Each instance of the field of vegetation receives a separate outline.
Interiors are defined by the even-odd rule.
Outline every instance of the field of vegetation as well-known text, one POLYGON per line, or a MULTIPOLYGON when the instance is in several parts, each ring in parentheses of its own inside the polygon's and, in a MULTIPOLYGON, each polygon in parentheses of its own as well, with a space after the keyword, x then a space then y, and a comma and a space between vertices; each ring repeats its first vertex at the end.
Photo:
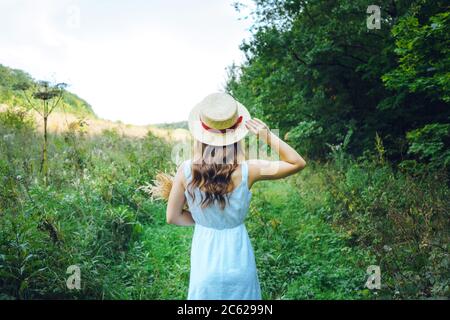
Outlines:
MULTIPOLYGON (((382 1, 382 29, 367 30, 365 10, 371 1, 360 0, 326 1, 277 1, 255 0, 253 36, 240 47, 247 57, 242 65, 230 67, 226 90, 248 107, 253 115, 264 120, 304 156, 308 164, 305 170, 287 179, 255 184, 247 226, 255 251, 263 299, 438 299, 450 297, 450 125, 449 90, 450 86, 449 11, 444 1, 382 1), (369 265, 380 266, 381 289, 365 287, 369 265)), ((139 134, 132 134, 115 126, 106 126, 90 132, 84 119, 96 117, 87 103, 64 89, 35 81, 24 72, 0 66, 0 103, 5 105, 0 117, 0 299, 186 299, 189 279, 189 256, 193 229, 165 224, 165 203, 152 200, 140 187, 152 181, 158 171, 173 172, 177 167, 171 160, 175 141, 149 128, 139 128, 139 134), (42 130, 43 119, 30 110, 41 110, 50 122, 61 110, 72 115, 66 131, 42 130), (67 288, 67 267, 77 265, 81 272, 81 290, 67 288), (59 96, 63 98, 53 113, 48 110, 49 103, 59 96)), ((159 129, 167 133, 187 124, 161 124, 159 129)), ((236 2, 237 11, 243 6, 236 2)))
MULTIPOLYGON (((22 114, 4 113, 0 115, 0 171, 2 182, 0 190, 0 251, 1 299, 76 298, 81 299, 186 299, 189 274, 189 256, 192 228, 177 227, 165 224, 165 203, 151 200, 139 187, 152 180, 156 171, 172 171, 176 166, 170 161, 171 144, 150 134, 143 138, 129 138, 111 130, 96 136, 87 136, 80 128, 50 137, 50 164, 47 184, 39 172, 41 135, 22 114), (71 265, 77 265, 81 268, 82 290, 68 290, 66 269, 71 265)), ((449 190, 442 182, 443 177, 435 175, 416 177, 394 170, 377 156, 359 161, 349 160, 342 153, 327 163, 311 162, 304 172, 287 180, 255 184, 247 225, 255 250, 264 299, 341 299, 442 297, 448 295, 448 226, 449 190), (383 283, 382 290, 372 291, 364 287, 367 267, 372 264, 381 266, 383 283)))

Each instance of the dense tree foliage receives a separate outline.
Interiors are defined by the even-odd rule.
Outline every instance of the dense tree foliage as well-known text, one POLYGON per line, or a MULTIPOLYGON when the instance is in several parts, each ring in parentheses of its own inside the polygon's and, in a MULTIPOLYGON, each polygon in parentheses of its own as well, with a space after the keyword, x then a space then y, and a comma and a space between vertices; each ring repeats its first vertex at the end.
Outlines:
MULTIPOLYGON (((279 1, 255 0, 253 37, 240 46, 247 58, 243 65, 230 67, 227 88, 233 95, 251 108, 253 113, 265 119, 310 158, 324 158, 329 152, 328 144, 338 145, 348 138, 347 151, 354 155, 362 155, 365 150, 372 149, 376 136, 382 137, 387 157, 393 161, 410 160, 433 160, 437 167, 449 166, 449 158, 438 154, 449 148, 449 86, 450 82, 449 65, 449 11, 444 1, 432 1, 386 0, 377 2, 381 9, 381 28, 369 30, 366 24, 367 14, 366 9, 374 1, 364 0, 345 0, 339 1, 325 0, 285 0, 279 1), (432 151, 427 147, 430 143, 434 146, 432 151)), ((243 6, 236 4, 238 10, 243 6)))
MULTIPOLYGON (((233 65, 229 68, 228 91, 251 109, 254 115, 265 120, 302 153, 310 159, 332 159, 325 165, 335 168, 329 172, 325 169, 326 182, 317 198, 328 193, 329 204, 321 204, 314 214, 321 214, 336 227, 349 235, 352 246, 364 247, 374 254, 384 273, 382 294, 393 298, 443 296, 449 295, 448 268, 448 200, 440 201, 434 192, 445 190, 450 166, 450 110, 449 106, 450 80, 450 67, 449 8, 445 1, 431 1, 381 0, 376 3, 381 9, 381 29, 369 29, 367 25, 367 7, 375 3, 368 0, 279 0, 254 0, 252 37, 240 45, 247 58, 242 65, 233 65), (438 178, 440 182, 428 184, 427 173, 438 178)), ((315 181, 306 178, 299 187, 303 195, 315 185, 315 181)), ((321 172, 323 168, 315 165, 314 170, 321 172)), ((236 7, 239 11, 244 5, 237 3, 236 7)))

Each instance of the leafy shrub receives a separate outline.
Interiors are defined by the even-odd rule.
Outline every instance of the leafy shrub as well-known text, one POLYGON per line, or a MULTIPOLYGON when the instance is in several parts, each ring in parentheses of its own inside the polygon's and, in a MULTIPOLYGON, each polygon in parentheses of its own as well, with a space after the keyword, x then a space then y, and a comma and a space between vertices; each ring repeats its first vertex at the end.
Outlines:
POLYGON ((396 172, 388 164, 382 165, 375 162, 351 163, 345 170, 333 170, 332 166, 324 173, 328 182, 328 205, 330 209, 326 213, 339 228, 350 235, 350 243, 367 249, 375 255, 382 271, 383 283, 382 294, 386 297, 419 298, 449 295, 448 267, 449 263, 449 226, 450 190, 441 182, 449 179, 441 173, 423 173, 421 177, 415 179, 401 172, 396 172))
POLYGON ((17 108, 8 107, 5 112, 0 112, 0 125, 12 131, 17 131, 32 130, 35 126, 35 122, 33 117, 29 113, 26 109, 15 107, 17 108))
POLYGON ((316 137, 321 136, 323 129, 317 121, 302 121, 294 128, 287 133, 286 138, 300 153, 307 156, 311 156, 316 157, 322 153, 323 147, 323 140, 321 144, 316 137))
POLYGON ((448 171, 450 168, 450 124, 436 124, 428 124, 422 128, 411 131, 407 133, 407 138, 410 145, 408 153, 416 157, 423 162, 428 162, 432 170, 441 169, 445 169, 448 171))
MULTIPOLYGON (((153 276, 148 268, 141 242, 145 230, 155 223, 155 212, 163 212, 164 208, 151 202, 146 195, 136 190, 140 185, 151 180, 158 166, 170 168, 170 145, 153 136, 143 139, 132 139, 108 132, 104 135, 89 137, 77 128, 62 135, 49 134, 49 147, 50 171, 48 186, 40 184, 39 136, 32 131, 19 130, 16 119, 8 115, 10 126, 0 125, 0 227, 2 231, 0 237, 0 248, 1 298, 41 299, 50 298, 96 299, 120 297, 124 298, 158 296, 156 289, 144 288, 150 284, 153 276), (77 265, 81 268, 82 290, 70 290, 66 287, 67 267, 77 265), (133 273, 131 279, 124 269, 133 273)), ((155 286, 161 289, 165 285, 160 283, 155 286)))

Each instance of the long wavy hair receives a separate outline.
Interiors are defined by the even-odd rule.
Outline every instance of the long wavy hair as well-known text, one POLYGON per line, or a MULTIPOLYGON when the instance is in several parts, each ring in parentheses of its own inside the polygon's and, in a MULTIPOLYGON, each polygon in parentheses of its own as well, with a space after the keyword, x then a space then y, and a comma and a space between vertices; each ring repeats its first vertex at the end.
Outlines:
POLYGON ((188 192, 195 201, 195 197, 194 188, 198 187, 202 191, 200 204, 203 209, 214 203, 218 203, 222 211, 228 202, 230 194, 233 188, 231 176, 239 165, 239 161, 243 158, 243 151, 241 141, 225 146, 213 146, 196 141, 197 152, 201 152, 200 157, 192 162, 192 178, 187 187, 188 192))

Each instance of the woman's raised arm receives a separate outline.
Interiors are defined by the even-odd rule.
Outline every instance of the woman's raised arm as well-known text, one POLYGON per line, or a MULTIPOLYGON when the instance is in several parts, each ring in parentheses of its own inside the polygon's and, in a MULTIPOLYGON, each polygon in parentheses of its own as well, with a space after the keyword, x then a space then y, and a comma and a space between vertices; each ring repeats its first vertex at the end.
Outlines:
POLYGON ((249 188, 255 182, 259 180, 267 180, 280 179, 296 173, 305 168, 306 162, 298 153, 298 152, 281 139, 271 132, 267 125, 256 117, 247 121, 246 126, 250 132, 254 134, 263 142, 270 146, 272 150, 278 153, 280 157, 280 161, 272 161, 259 159, 251 160, 249 162, 249 188))

